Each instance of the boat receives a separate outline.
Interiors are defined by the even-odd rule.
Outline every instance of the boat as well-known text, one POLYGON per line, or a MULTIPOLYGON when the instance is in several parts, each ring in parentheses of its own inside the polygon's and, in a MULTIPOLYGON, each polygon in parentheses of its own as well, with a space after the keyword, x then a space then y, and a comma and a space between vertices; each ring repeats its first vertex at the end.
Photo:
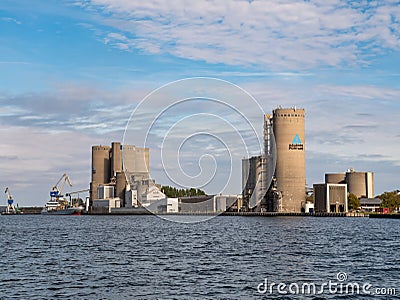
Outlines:
POLYGON ((82 206, 73 206, 68 203, 64 198, 60 197, 56 197, 49 200, 41 212, 41 214, 52 215, 80 215, 84 212, 84 207, 82 206))
POLYGON ((68 175, 65 172, 58 181, 53 187, 50 193, 50 200, 46 204, 40 214, 53 215, 81 215, 84 210, 84 207, 77 204, 73 205, 72 200, 69 202, 63 197, 62 192, 64 186, 67 181, 70 186, 72 186, 68 175), (59 183, 64 180, 61 188, 58 188, 59 183))

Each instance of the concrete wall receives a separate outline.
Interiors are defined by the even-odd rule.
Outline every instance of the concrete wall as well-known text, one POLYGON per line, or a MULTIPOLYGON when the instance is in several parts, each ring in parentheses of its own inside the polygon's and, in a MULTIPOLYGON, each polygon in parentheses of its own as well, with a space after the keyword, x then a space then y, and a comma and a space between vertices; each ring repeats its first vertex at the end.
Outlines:
POLYGON ((101 199, 103 200, 97 199, 93 200, 92 212, 97 213, 110 213, 112 208, 119 208, 120 206, 120 199, 118 198, 113 198, 111 199, 101 199))
POLYGON ((109 146, 92 146, 92 172, 90 196, 92 200, 97 198, 97 187, 101 184, 108 183, 110 179, 110 148, 109 146))
POLYGON ((127 183, 126 177, 124 172, 117 172, 116 175, 116 181, 115 192, 115 196, 120 198, 121 200, 121 206, 124 207, 125 205, 125 195, 127 183))
POLYGON ((139 148, 134 146, 128 145, 124 145, 122 149, 123 149, 123 166, 124 170, 130 173, 149 173, 149 148, 139 148))
POLYGON ((315 212, 348 212, 347 188, 347 184, 328 184, 313 184, 314 196, 314 204, 315 212))
POLYGON ((256 206, 262 200, 265 195, 267 190, 266 181, 266 163, 265 156, 254 156, 250 158, 242 159, 242 196, 244 200, 248 202, 247 204, 251 207, 256 206))
POLYGON ((326 185, 324 184, 315 184, 314 183, 313 188, 314 206, 315 212, 328 212, 328 210, 326 198, 326 185))
POLYGON ((112 142, 111 150, 110 152, 111 168, 111 172, 110 177, 116 177, 117 173, 122 171, 122 155, 121 144, 118 142, 112 142))
POLYGON ((237 195, 215 195, 214 198, 214 212, 224 212, 230 207, 237 202, 238 199, 237 195))
POLYGON ((348 210, 347 189, 347 185, 345 184, 326 184, 327 186, 328 196, 329 212, 347 212, 348 210))

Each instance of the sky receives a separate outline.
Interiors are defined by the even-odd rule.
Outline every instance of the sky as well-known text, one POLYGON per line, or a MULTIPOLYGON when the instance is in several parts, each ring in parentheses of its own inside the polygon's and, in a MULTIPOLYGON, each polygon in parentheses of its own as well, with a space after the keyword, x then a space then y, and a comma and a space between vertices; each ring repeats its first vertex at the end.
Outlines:
MULTIPOLYGON (((142 99, 166 108, 161 98, 146 96, 169 83, 192 77, 209 77, 233 84, 230 93, 238 92, 238 87, 252 96, 242 108, 256 119, 278 107, 300 107, 306 109, 306 162, 307 184, 323 182, 325 172, 343 172, 350 168, 375 172, 375 194, 399 189, 400 155, 400 1, 277 0, 271 1, 205 1, 55 0, 1 0, 0 9, 0 187, 9 187, 16 203, 22 206, 43 206, 49 198, 49 191, 65 171, 73 183, 71 190, 87 189, 90 181, 92 145, 110 145, 112 141, 122 141, 130 116, 134 115, 133 123, 144 115, 136 115, 142 99)), ((195 177, 204 170, 216 185, 205 192, 213 193, 227 181, 226 172, 233 170, 232 184, 224 192, 241 193, 240 172, 235 171, 244 152, 233 144, 245 135, 237 126, 237 120, 226 118, 218 123, 224 112, 220 107, 188 101, 176 111, 170 110, 161 123, 177 131, 173 138, 183 134, 181 154, 184 174, 195 177), (192 167, 184 155, 194 152, 201 155, 192 167), (196 127, 208 133, 188 139, 196 127), (191 123, 181 123, 189 114, 196 116, 191 123), (223 139, 214 138, 207 130, 218 132, 223 139), (221 177, 212 177, 216 170, 223 170, 221 177), (174 121, 182 127, 173 127, 174 121)), ((153 140, 146 145, 155 148, 150 150, 150 169, 152 177, 161 184, 171 184, 163 172, 160 143, 155 137, 163 138, 162 129, 153 127, 153 140)), ((229 115, 239 100, 227 100, 229 115)), ((165 151, 176 151, 171 141, 165 151)), ((7 202, 4 194, 2 204, 7 202)))

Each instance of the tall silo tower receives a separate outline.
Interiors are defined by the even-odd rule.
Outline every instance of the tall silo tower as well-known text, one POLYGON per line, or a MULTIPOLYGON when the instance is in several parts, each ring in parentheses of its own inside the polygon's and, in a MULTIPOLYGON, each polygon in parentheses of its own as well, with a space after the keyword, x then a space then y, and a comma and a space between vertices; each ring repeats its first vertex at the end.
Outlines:
POLYGON ((281 198, 275 209, 281 212, 301 212, 302 204, 305 200, 306 173, 305 164, 305 110, 293 108, 279 108, 274 110, 272 116, 266 115, 266 121, 271 122, 276 143, 276 167, 275 171, 276 189, 280 192, 281 198))
POLYGON ((90 198, 92 201, 97 198, 97 187, 101 184, 108 183, 110 179, 110 146, 92 146, 92 177, 90 189, 90 198))

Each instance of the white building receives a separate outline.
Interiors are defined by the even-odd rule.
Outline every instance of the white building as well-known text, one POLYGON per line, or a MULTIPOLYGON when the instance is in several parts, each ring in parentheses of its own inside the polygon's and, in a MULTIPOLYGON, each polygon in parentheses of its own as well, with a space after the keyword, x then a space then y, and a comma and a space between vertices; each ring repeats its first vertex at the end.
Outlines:
POLYGON ((228 209, 238 201, 238 195, 223 195, 219 194, 221 195, 215 195, 213 200, 214 202, 214 212, 224 212, 228 209))
POLYGON ((179 199, 177 198, 167 198, 167 213, 178 213, 179 211, 179 199))

